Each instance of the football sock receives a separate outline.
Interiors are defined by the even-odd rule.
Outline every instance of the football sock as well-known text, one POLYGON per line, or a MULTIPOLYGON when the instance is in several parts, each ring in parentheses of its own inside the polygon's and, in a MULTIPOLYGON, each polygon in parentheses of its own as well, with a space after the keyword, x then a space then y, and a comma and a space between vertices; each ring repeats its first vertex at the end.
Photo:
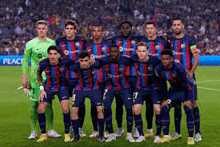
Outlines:
POLYGON ((195 121, 195 133, 201 133, 200 130, 200 114, 199 109, 200 108, 197 107, 193 108, 194 117, 195 121))
POLYGON ((31 128, 32 132, 34 129, 36 132, 36 126, 38 119, 38 110, 37 112, 38 108, 38 102, 36 101, 32 101, 31 104, 31 128))
POLYGON ((167 106, 163 106, 162 109, 161 118, 162 126, 164 134, 165 135, 169 135, 169 129, 170 121, 169 108, 167 106))
POLYGON ((161 124, 162 126, 161 118, 161 114, 156 114, 156 121, 155 119, 156 127, 156 136, 159 136, 161 133, 161 124))
POLYGON ((141 114, 137 114, 139 115, 134 115, 136 127, 137 128, 140 135, 141 136, 143 136, 144 135, 143 130, 143 123, 142 119, 141 114))
POLYGON ((38 118, 39 124, 41 131, 42 134, 45 134, 46 132, 46 120, 45 113, 38 113, 38 118))
POLYGON ((193 137, 194 129, 194 116, 192 111, 188 106, 184 106, 184 108, 186 115, 187 125, 188 129, 188 133, 189 137, 193 137))
POLYGON ((65 130, 65 134, 68 134, 69 133, 70 125, 71 125, 70 118, 70 112, 66 114, 63 113, 64 124, 65 130))

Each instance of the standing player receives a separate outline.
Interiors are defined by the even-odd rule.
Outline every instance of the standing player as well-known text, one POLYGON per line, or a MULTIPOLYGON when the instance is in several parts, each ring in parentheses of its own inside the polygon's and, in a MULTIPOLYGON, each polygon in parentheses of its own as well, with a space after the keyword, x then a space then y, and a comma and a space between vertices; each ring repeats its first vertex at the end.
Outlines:
MULTIPOLYGON (((121 33, 121 35, 117 36, 112 39, 112 42, 118 46, 120 51, 121 55, 125 56, 130 57, 135 54, 135 51, 137 43, 140 41, 140 37, 133 36, 132 33, 132 26, 131 22, 127 21, 123 21, 120 25, 121 33)), ((118 137, 122 135, 124 131, 122 127, 122 123, 123 107, 123 103, 122 98, 116 98, 116 118, 118 126, 118 129, 116 133, 116 137, 118 137)), ((135 85, 137 80, 136 76, 136 72, 134 66, 130 67, 129 67, 126 72, 127 80, 130 86, 133 95, 135 85)), ((134 135, 134 137, 138 137, 140 136, 134 135)), ((137 130, 136 132, 138 132, 137 130)))
MULTIPOLYGON (((172 24, 172 29, 174 30, 175 36, 175 37, 170 39, 171 44, 171 48, 174 53, 174 58, 176 62, 179 62, 183 64, 188 73, 188 77, 195 79, 195 70, 199 62, 199 57, 195 39, 189 36, 184 33, 184 26, 183 21, 179 18, 174 18, 172 24), (192 58, 194 58, 194 62, 192 64, 192 58)), ((193 104, 193 111, 195 119, 195 131, 196 135, 195 137, 195 141, 201 141, 202 139, 200 131, 200 116, 199 109, 197 103, 197 88, 195 85, 192 90, 194 94, 193 96, 195 100, 193 104)), ((176 107, 175 108, 175 127, 176 131, 174 136, 171 138, 174 139, 181 138, 180 130, 181 116, 181 104, 176 107)))
POLYGON ((160 106, 161 102, 159 97, 160 93, 159 78, 156 76, 155 69, 158 64, 160 64, 160 60, 156 57, 150 56, 148 54, 148 46, 147 44, 143 42, 138 42, 136 51, 137 55, 133 55, 131 58, 135 64, 135 68, 137 72, 137 82, 136 86, 137 92, 134 93, 134 115, 136 126, 140 135, 140 136, 136 141, 136 142, 140 142, 145 140, 145 138, 143 135, 143 125, 141 115, 141 108, 144 101, 152 101, 153 105, 156 115, 156 121, 155 119, 157 129, 156 136, 154 142, 158 143, 161 138, 160 139, 161 129, 161 118, 160 111, 161 113, 160 106))
MULTIPOLYGON (((87 43, 86 42, 85 48, 90 54, 93 58, 98 59, 100 59, 107 56, 109 53, 110 42, 106 41, 108 40, 103 39, 102 33, 103 31, 103 29, 100 22, 94 22, 92 26, 92 34, 93 40, 92 40, 87 43)), ((100 87, 103 96, 105 89, 106 83, 108 79, 107 79, 105 71, 105 67, 103 67, 98 70, 97 71, 97 77, 98 83, 100 87)), ((91 114, 93 126, 94 129, 92 135, 91 133, 90 137, 97 137, 98 133, 97 122, 97 115, 96 106, 91 106, 91 114)))
POLYGON ((97 115, 98 119, 97 120, 99 127, 99 141, 101 142, 105 141, 104 136, 103 138, 104 124, 104 119, 102 105, 102 97, 101 90, 100 90, 96 76, 97 76, 96 72, 99 65, 95 64, 91 65, 90 55, 87 51, 83 50, 79 55, 79 62, 78 62, 71 67, 71 71, 70 78, 75 78, 75 74, 78 77, 79 81, 76 86, 73 97, 72 110, 72 125, 74 130, 75 136, 71 141, 76 142, 80 141, 79 130, 78 128, 79 126, 78 109, 79 107, 86 97, 90 98, 92 105, 95 105, 97 110, 97 115))
MULTIPOLYGON (((149 50, 149 55, 152 56, 159 57, 157 58, 161 59, 161 51, 163 51, 166 47, 166 49, 170 48, 170 44, 161 36, 157 36, 157 27, 155 23, 153 22, 147 22, 145 25, 146 33, 147 37, 142 39, 141 41, 146 42, 148 44, 149 50)), ((152 121, 153 119, 153 104, 151 100, 149 99, 151 101, 146 101, 146 117, 148 130, 145 135, 145 137, 153 137, 152 121)))
MULTIPOLYGON (((78 60, 79 52, 83 49, 85 42, 82 38, 83 37, 76 36, 76 25, 75 21, 71 20, 67 20, 65 24, 65 37, 59 38, 57 39, 56 43, 59 47, 61 49, 61 53, 62 57, 71 59, 74 63, 75 62, 78 60)), ((83 105, 79 107, 79 115, 80 121, 79 132, 81 136, 85 136, 87 135, 83 133, 82 125, 83 126, 85 115, 85 107, 84 103, 81 104, 83 105)), ((72 80, 70 84, 68 85, 69 95, 72 98, 73 90, 77 81, 77 78, 76 80, 72 80)), ((68 72, 70 71, 67 71, 67 76, 69 76, 68 72)))
POLYGON ((48 49, 48 58, 44 59, 43 61, 39 62, 37 74, 40 87, 40 95, 38 100, 39 104, 38 111, 38 118, 41 131, 42 135, 41 136, 37 141, 37 142, 41 142, 47 140, 46 129, 46 125, 45 108, 48 106, 49 102, 52 106, 52 99, 53 101, 55 95, 57 95, 60 101, 64 118, 65 133, 65 137, 64 141, 66 142, 70 141, 70 138, 69 129, 71 125, 70 121, 69 100, 69 95, 68 91, 67 86, 66 69, 70 69, 71 61, 71 60, 65 58, 61 59, 60 56, 60 49, 56 46, 50 46, 48 49), (46 81, 44 86, 43 82, 42 77, 42 72, 46 72, 46 81))
MULTIPOLYGON (((54 45, 55 45, 55 42, 47 37, 48 27, 46 21, 42 20, 41 20, 36 23, 37 31, 37 37, 28 42, 27 42, 22 65, 22 69, 23 73, 22 78, 22 85, 25 89, 27 85, 27 80, 26 75, 28 67, 28 62, 30 57, 31 59, 31 67, 30 80, 30 84, 32 88, 31 90, 31 94, 30 98, 32 102, 31 103, 31 134, 28 139, 33 139, 37 137, 36 128, 37 119, 38 111, 37 113, 38 105, 38 99, 40 92, 40 87, 37 80, 37 69, 38 63, 44 59, 48 56, 47 50, 49 46, 54 45)), ((53 113, 52 106, 53 105, 49 104, 45 112, 48 119, 48 125, 49 123, 48 132, 48 136, 50 137, 54 137, 58 138, 62 136, 58 134, 53 129, 53 113)))
POLYGON ((133 142, 136 140, 134 140, 132 135, 133 117, 133 113, 132 109, 133 101, 129 84, 128 83, 125 76, 126 69, 130 67, 127 66, 131 65, 131 61, 130 58, 120 55, 119 48, 117 45, 112 45, 110 48, 110 56, 108 56, 104 58, 102 58, 101 62, 102 66, 105 66, 106 70, 107 77, 109 78, 109 81, 106 87, 106 90, 104 94, 104 115, 106 124, 106 128, 109 134, 109 136, 106 142, 110 142, 116 139, 115 137, 116 137, 113 130, 112 119, 112 111, 111 107, 114 97, 118 94, 122 99, 122 101, 125 105, 126 110, 127 114, 126 113, 127 125, 127 133, 126 138, 129 142, 133 142))
POLYGON ((190 95, 189 90, 193 84, 192 82, 190 83, 185 72, 183 65, 179 63, 175 63, 173 60, 173 54, 171 50, 165 50, 161 52, 162 58, 162 64, 161 64, 156 67, 156 72, 162 82, 161 82, 163 86, 161 86, 163 93, 163 99, 169 99, 163 101, 161 111, 162 109, 162 116, 161 114, 162 120, 162 126, 164 134, 164 137, 158 142, 161 143, 169 142, 171 138, 170 139, 169 132, 169 125, 170 121, 169 112, 170 108, 176 105, 177 104, 184 102, 184 107, 186 115, 187 120, 188 134, 189 135, 188 140, 188 144, 194 144, 194 140, 193 136, 194 132, 194 118, 192 109, 192 104, 194 100, 192 96, 190 95), (167 91, 167 80, 170 84, 169 92, 165 92, 167 91))

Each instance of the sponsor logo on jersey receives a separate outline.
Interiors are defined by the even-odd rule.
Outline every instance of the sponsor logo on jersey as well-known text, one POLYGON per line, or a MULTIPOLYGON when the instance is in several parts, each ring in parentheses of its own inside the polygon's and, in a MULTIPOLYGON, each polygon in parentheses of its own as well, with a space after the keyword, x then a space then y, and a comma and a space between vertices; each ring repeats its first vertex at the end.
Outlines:
POLYGON ((119 48, 120 53, 121 52, 123 51, 123 47, 121 45, 119 48))
POLYGON ((69 55, 69 51, 68 50, 64 50, 64 54, 67 55, 69 55))
POLYGON ((41 53, 40 52, 37 56, 38 58, 42 58, 43 57, 41 53))

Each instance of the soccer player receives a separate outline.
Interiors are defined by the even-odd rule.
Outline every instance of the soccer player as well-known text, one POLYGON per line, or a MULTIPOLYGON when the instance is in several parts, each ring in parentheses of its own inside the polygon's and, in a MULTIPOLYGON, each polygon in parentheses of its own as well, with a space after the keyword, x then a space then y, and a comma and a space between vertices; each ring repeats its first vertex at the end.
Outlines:
MULTIPOLYGON (((195 70, 199 62, 199 57, 195 39, 189 36, 184 33, 184 22, 179 18, 174 18, 172 24, 172 28, 174 31, 175 35, 176 36, 170 39, 171 44, 171 48, 174 53, 174 58, 176 62, 179 62, 183 64, 188 73, 187 77, 193 78, 195 81, 195 70), (192 62, 192 58, 194 58, 194 62, 192 62)), ((200 131, 200 116, 199 109, 197 103, 197 88, 198 87, 194 86, 194 89, 191 90, 191 93, 194 93, 193 98, 194 96, 195 100, 193 104, 193 111, 195 119, 195 141, 201 141, 202 139, 200 131)), ((175 107, 175 128, 176 130, 175 134, 172 138, 172 139, 176 139, 181 137, 180 129, 181 115, 181 105, 177 105, 177 107, 175 107)))
MULTIPOLYGON (((56 42, 56 46, 57 44, 61 50, 61 53, 62 57, 71 59, 74 63, 75 62, 78 60, 79 52, 83 49, 85 42, 82 37, 76 35, 77 30, 75 21, 71 20, 67 20, 65 24, 65 28, 64 33, 65 31, 65 36, 61 38, 58 38, 56 42)), ((87 135, 83 133, 82 125, 83 126, 85 115, 85 105, 86 104, 82 103, 82 106, 79 107, 79 117, 80 121, 79 132, 82 137, 87 135)), ((68 88, 69 92, 69 96, 72 97, 74 87, 77 82, 77 78, 76 80, 72 80, 70 84, 69 82, 68 88)), ((67 75, 68 77, 68 72, 70 71, 67 71, 67 75)))
POLYGON ((73 97, 72 108, 72 125, 74 130, 75 136, 71 141, 76 142, 80 141, 79 128, 78 130, 79 126, 78 109, 79 107, 86 97, 90 98, 92 105, 95 105, 97 110, 98 119, 97 120, 99 127, 99 141, 101 142, 105 141, 104 136, 103 138, 104 124, 104 118, 102 106, 102 98, 101 91, 99 87, 97 77, 96 79, 97 74, 96 73, 97 69, 99 66, 99 64, 95 64, 91 65, 90 55, 88 51, 83 50, 79 55, 79 57, 78 62, 71 67, 70 79, 71 78, 75 78, 76 75, 79 79, 79 81, 76 86, 75 89, 73 97))
POLYGON ((111 107, 113 100, 116 95, 118 95, 121 97, 126 109, 127 115, 126 113, 127 125, 127 133, 126 138, 129 142, 133 142, 136 140, 134 140, 132 135, 133 117, 133 113, 132 109, 133 101, 131 92, 130 87, 125 76, 126 69, 130 67, 127 66, 131 65, 131 61, 130 58, 120 55, 119 48, 117 45, 112 45, 109 52, 110 56, 105 57, 101 59, 101 63, 103 67, 104 65, 106 69, 107 78, 108 76, 109 81, 106 87, 106 90, 103 97, 104 101, 104 115, 106 124, 106 128, 109 134, 109 136, 106 142, 110 142, 116 139, 116 137, 113 130, 112 119, 112 111, 111 107))
MULTIPOLYGON (((170 44, 161 36, 157 36, 157 25, 153 22, 150 21, 145 24, 146 33, 147 37, 142 38, 141 42, 142 41, 147 43, 149 48, 149 55, 152 56, 159 57, 157 58, 161 59, 161 51, 163 51, 166 47, 166 49, 170 48, 170 44)), ((153 119, 153 104, 151 100, 149 98, 149 101, 146 101, 146 117, 148 130, 145 135, 146 139, 148 137, 153 137, 152 121, 153 119)))
POLYGON ((136 51, 137 55, 133 55, 131 58, 134 63, 135 61, 135 67, 137 74, 137 82, 136 86, 137 92, 134 92, 134 115, 136 126, 140 135, 140 136, 136 141, 136 142, 140 142, 145 140, 145 138, 143 132, 143 124, 141 114, 141 108, 144 101, 152 101, 153 105, 156 115, 156 126, 157 130, 156 135, 154 142, 157 143, 161 138, 160 139, 161 129, 161 118, 160 111, 161 113, 160 107, 161 102, 159 92, 160 94, 160 88, 159 79, 156 75, 155 70, 156 66, 161 62, 157 57, 151 56, 148 55, 148 46, 147 44, 143 42, 138 42, 136 51))
MULTIPOLYGON (((92 36, 92 40, 85 44, 85 50, 87 50, 93 58, 98 59, 100 59, 107 56, 109 53, 109 48, 111 44, 110 42, 104 39, 103 38, 102 34, 103 30, 103 27, 102 27, 100 22, 94 21, 92 25, 92 29, 91 32, 92 36)), ((97 76, 98 83, 100 87, 103 96, 105 90, 107 79, 105 71, 105 67, 100 68, 102 69, 97 70, 97 76)), ((89 136, 92 137, 96 137, 98 136, 97 119, 97 115, 96 106, 91 106, 91 114, 93 126, 93 133, 89 136)))
POLYGON ((158 65, 156 68, 156 72, 157 74, 160 78, 162 82, 161 82, 163 86, 161 86, 163 93, 163 97, 164 101, 162 103, 162 109, 161 107, 162 112, 161 116, 163 132, 164 132, 164 137, 158 142, 160 143, 169 142, 171 138, 170 139, 169 132, 169 125, 170 121, 169 112, 170 108, 176 105, 177 104, 184 102, 184 109, 186 114, 188 131, 188 144, 194 144, 194 140, 193 136, 194 132, 194 117, 192 109, 193 108, 193 104, 192 104, 194 100, 192 96, 190 95, 189 90, 193 84, 187 77, 185 70, 183 65, 179 63, 175 63, 173 60, 173 54, 171 50, 165 50, 161 52, 162 60, 162 64, 158 65), (169 92, 165 92, 167 91, 167 80, 170 84, 169 92))
MULTIPOLYGON (((46 21, 42 20, 41 20, 36 23, 37 33, 37 37, 33 39, 26 43, 26 47, 24 55, 24 57, 22 65, 22 73, 23 71, 22 80, 22 85, 25 89, 27 85, 27 80, 26 75, 28 67, 28 62, 30 57, 31 59, 31 65, 30 82, 31 88, 32 86, 30 100, 32 101, 31 104, 31 134, 28 139, 34 139, 37 137, 36 128, 37 119, 38 114, 37 109, 38 111, 38 99, 40 92, 40 87, 37 80, 37 67, 39 62, 46 58, 48 54, 47 51, 48 47, 52 45, 55 45, 55 42, 47 37, 48 27, 46 21)), ((62 136, 58 134, 57 134, 55 130, 53 130, 53 113, 52 106, 53 105, 49 104, 45 112, 48 119, 48 130, 49 128, 48 135, 50 137, 56 137, 58 138, 62 136)))
MULTIPOLYGON (((132 34, 132 23, 128 21, 124 21, 120 24, 121 34, 122 35, 116 36, 113 39, 112 37, 112 42, 118 46, 121 54, 122 55, 129 57, 130 57, 135 54, 135 51, 137 43, 140 41, 140 37, 134 36, 132 34)), ((118 137, 122 135, 124 131, 122 127, 122 123, 123 107, 123 103, 122 98, 116 98, 116 118, 118 126, 118 129, 116 133, 116 137, 118 137)), ((136 73, 134 66, 129 68, 128 68, 126 72, 127 80, 130 86, 132 93, 133 93, 135 89, 134 88, 137 80, 136 73)), ((139 137, 137 133, 133 135, 135 136, 133 137, 139 137)), ((136 132, 138 132, 137 130, 136 132)))
POLYGON ((70 141, 70 138, 69 129, 71 125, 70 121, 69 100, 69 95, 67 87, 66 69, 70 69, 71 61, 71 60, 65 58, 61 59, 60 56, 60 50, 58 46, 50 46, 48 49, 48 58, 44 59, 43 61, 39 62, 37 74, 40 87, 40 93, 38 101, 39 102, 38 113, 38 120, 42 135, 40 137, 37 141, 37 142, 41 142, 47 140, 46 129, 46 124, 45 109, 48 105, 49 103, 52 104, 52 100, 53 100, 55 95, 57 95, 59 99, 61 105, 64 118, 65 133, 65 137, 64 141, 66 142, 70 141), (45 85, 43 84, 42 73, 43 72, 47 73, 46 74, 46 80, 45 85))

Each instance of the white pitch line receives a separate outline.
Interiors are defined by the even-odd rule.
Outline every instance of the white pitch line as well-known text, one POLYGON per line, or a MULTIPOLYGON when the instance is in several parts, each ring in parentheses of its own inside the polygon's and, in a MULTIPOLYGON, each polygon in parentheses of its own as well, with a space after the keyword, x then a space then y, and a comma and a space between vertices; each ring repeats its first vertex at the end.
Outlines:
POLYGON ((199 85, 197 88, 208 90, 216 91, 220 91, 219 89, 215 89, 203 87, 199 87, 199 85))
POLYGON ((196 81, 197 83, 204 82, 220 82, 220 80, 207 80, 203 81, 196 81))

